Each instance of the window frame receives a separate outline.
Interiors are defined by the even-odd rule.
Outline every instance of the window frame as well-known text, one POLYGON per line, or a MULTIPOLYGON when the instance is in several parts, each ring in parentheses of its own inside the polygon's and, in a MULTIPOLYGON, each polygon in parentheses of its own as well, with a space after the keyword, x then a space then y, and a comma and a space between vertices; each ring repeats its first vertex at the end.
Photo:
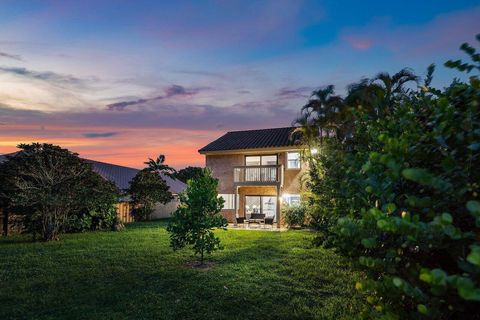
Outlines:
MULTIPOLYGON (((235 194, 223 193, 220 194, 220 193, 219 192, 218 197, 222 197, 224 200, 225 201, 224 206, 222 209, 223 210, 235 210, 235 194), (225 206, 225 204, 234 205, 231 207, 229 205, 227 209, 225 206), (231 199, 225 199, 224 195, 225 196, 226 196, 230 198, 231 199)), ((238 198, 237 201, 238 203, 238 198)))
POLYGON ((287 151, 285 154, 286 169, 289 170, 300 170, 302 169, 301 152, 299 151, 287 151), (289 162, 288 155, 292 153, 296 153, 299 155, 298 160, 299 166, 297 167, 291 167, 289 166, 289 162))
POLYGON ((292 204, 291 201, 287 200, 287 199, 291 199, 293 197, 298 198, 298 204, 302 203, 301 202, 301 196, 302 195, 294 193, 296 194, 285 194, 282 196, 283 200, 282 198, 283 205, 284 204, 288 206, 296 205, 297 204, 292 204))
POLYGON ((276 158, 276 164, 274 165, 278 165, 279 163, 279 158, 278 154, 257 154, 253 155, 245 155, 244 158, 244 165, 246 166, 250 166, 248 165, 247 164, 247 157, 260 157, 260 164, 254 166, 274 166, 272 165, 262 165, 262 158, 264 157, 271 156, 275 156, 276 158))
MULTIPOLYGON (((247 201, 247 197, 259 197, 260 199, 260 206, 259 210, 260 214, 264 214, 263 211, 264 204, 263 199, 263 198, 267 197, 274 198, 276 202, 277 200, 278 202, 278 197, 274 195, 267 195, 249 194, 245 194, 244 197, 243 212, 246 218, 247 213, 246 209, 247 201)), ((278 221, 277 220, 277 204, 275 203, 274 207, 275 212, 273 216, 274 222, 278 221)))

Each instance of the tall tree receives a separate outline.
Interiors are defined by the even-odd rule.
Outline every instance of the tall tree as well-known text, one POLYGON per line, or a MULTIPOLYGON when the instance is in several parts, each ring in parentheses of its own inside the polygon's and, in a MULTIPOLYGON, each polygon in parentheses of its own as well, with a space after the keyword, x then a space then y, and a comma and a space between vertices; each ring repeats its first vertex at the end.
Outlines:
POLYGON ((58 239, 59 233, 63 231, 68 218, 82 206, 82 200, 90 190, 84 184, 86 177, 92 173, 91 166, 79 158, 77 154, 50 144, 32 143, 34 144, 22 144, 17 147, 22 150, 15 155, 10 157, 2 164, 1 185, 2 198, 8 199, 9 208, 14 208, 16 213, 23 213, 28 223, 28 229, 32 231, 35 237, 38 232, 44 241, 58 239))

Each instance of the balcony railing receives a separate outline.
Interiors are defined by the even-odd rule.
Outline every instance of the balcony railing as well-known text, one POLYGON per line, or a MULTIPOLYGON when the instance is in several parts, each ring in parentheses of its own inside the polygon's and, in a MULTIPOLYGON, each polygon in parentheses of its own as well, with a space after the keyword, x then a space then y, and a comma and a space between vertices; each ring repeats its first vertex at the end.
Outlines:
POLYGON ((282 182, 283 166, 279 165, 259 165, 255 166, 242 166, 234 167, 234 183, 247 184, 251 183, 260 185, 263 184, 277 184, 282 182))

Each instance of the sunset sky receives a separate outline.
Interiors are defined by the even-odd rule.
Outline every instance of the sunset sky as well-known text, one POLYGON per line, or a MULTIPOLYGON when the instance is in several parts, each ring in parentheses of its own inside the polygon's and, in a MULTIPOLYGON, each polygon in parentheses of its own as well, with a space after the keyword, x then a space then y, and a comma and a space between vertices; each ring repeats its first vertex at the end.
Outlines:
POLYGON ((474 42, 474 35, 480 32, 480 1, 284 1, 280 0, 264 1, 86 1, 41 1, 1 0, 0 5, 0 154, 14 151, 16 144, 30 142, 47 142, 61 145, 87 158, 140 168, 146 158, 165 154, 169 164, 177 168, 205 163, 197 150, 226 131, 289 126, 314 88, 333 83, 341 94, 348 84, 381 71, 393 73, 404 67, 410 67, 421 76, 432 61, 438 65, 434 85, 443 87, 456 74, 440 66, 448 59, 463 57, 457 49, 462 42, 474 42))

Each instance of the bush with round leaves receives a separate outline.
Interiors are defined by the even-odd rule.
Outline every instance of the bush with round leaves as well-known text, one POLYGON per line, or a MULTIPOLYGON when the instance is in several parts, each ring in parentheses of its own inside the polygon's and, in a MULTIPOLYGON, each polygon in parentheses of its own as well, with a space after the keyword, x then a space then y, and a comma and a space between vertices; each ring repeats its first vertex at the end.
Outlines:
POLYGON ((429 68, 425 83, 416 90, 392 91, 379 89, 374 80, 365 86, 361 94, 351 91, 344 101, 351 109, 349 113, 354 129, 351 139, 340 141, 335 139, 324 149, 324 153, 309 159, 317 164, 311 167, 312 189, 320 206, 325 205, 320 217, 327 216, 330 210, 335 221, 323 228, 321 236, 323 243, 334 247, 351 258, 352 262, 366 271, 365 279, 356 284, 356 288, 364 294, 370 306, 363 315, 367 317, 383 317, 391 319, 410 318, 459 319, 480 318, 478 311, 480 299, 480 82, 478 75, 480 68, 480 55, 466 43, 461 48, 471 57, 472 63, 457 61, 446 63, 448 67, 476 73, 463 82, 455 79, 448 88, 440 90, 430 87, 434 67, 429 68), (313 179, 320 175, 323 179, 313 179))

